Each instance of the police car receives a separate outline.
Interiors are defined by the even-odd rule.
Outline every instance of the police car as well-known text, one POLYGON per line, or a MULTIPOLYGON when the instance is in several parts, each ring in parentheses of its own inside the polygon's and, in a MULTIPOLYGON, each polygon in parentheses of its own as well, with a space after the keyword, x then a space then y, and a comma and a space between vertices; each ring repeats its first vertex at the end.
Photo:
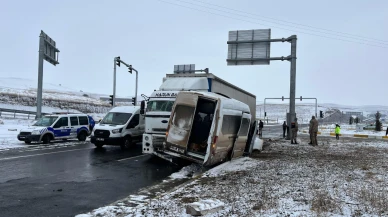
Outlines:
POLYGON ((66 139, 77 139, 84 142, 94 126, 94 122, 91 117, 85 114, 71 114, 55 113, 57 114, 46 115, 41 118, 35 123, 31 126, 26 129, 22 129, 17 136, 19 141, 23 141, 28 144, 32 142, 42 142, 45 144, 49 143, 51 140, 66 139))

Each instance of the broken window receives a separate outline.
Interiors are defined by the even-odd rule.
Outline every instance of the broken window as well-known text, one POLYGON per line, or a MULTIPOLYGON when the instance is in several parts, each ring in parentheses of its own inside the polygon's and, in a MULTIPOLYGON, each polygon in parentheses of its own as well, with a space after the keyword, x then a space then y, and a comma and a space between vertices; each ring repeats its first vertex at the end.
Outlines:
POLYGON ((250 120, 246 118, 243 118, 239 132, 238 136, 247 136, 249 127, 249 124, 250 120))
POLYGON ((221 132, 222 130, 222 134, 226 135, 229 134, 236 135, 238 132, 241 122, 241 116, 228 115, 224 115, 223 118, 223 122, 221 132))

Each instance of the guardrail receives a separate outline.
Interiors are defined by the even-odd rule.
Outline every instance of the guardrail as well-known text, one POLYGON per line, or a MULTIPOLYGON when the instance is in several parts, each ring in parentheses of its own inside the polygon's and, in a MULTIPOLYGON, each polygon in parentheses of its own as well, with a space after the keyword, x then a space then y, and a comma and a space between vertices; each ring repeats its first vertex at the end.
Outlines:
MULTIPOLYGON (((28 115, 28 120, 31 114, 32 115, 36 116, 36 112, 34 111, 28 111, 22 110, 10 109, 0 108, 0 116, 1 118, 3 114, 1 113, 5 112, 7 113, 11 113, 15 116, 13 117, 16 118, 16 114, 24 114, 28 115)), ((49 113, 47 113, 42 113, 42 115, 45 115, 49 113)))

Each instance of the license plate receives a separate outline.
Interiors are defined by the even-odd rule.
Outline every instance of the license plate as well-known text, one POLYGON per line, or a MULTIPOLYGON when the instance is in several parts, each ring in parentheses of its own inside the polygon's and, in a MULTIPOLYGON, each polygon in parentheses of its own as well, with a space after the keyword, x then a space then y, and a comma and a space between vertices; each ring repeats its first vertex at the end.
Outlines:
POLYGON ((97 141, 104 141, 104 138, 96 138, 97 141))
POLYGON ((24 139, 26 137, 22 136, 19 136, 20 139, 24 139))
POLYGON ((170 146, 170 150, 172 150, 180 153, 184 153, 185 152, 184 149, 182 149, 172 146, 170 146))

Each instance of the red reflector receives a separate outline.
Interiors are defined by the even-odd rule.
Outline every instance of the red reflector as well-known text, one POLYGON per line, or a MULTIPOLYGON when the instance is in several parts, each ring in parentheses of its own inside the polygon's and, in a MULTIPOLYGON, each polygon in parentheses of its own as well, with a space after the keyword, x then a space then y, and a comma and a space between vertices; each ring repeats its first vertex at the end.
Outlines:
POLYGON ((218 136, 215 136, 213 139, 213 144, 216 144, 218 139, 218 136))

